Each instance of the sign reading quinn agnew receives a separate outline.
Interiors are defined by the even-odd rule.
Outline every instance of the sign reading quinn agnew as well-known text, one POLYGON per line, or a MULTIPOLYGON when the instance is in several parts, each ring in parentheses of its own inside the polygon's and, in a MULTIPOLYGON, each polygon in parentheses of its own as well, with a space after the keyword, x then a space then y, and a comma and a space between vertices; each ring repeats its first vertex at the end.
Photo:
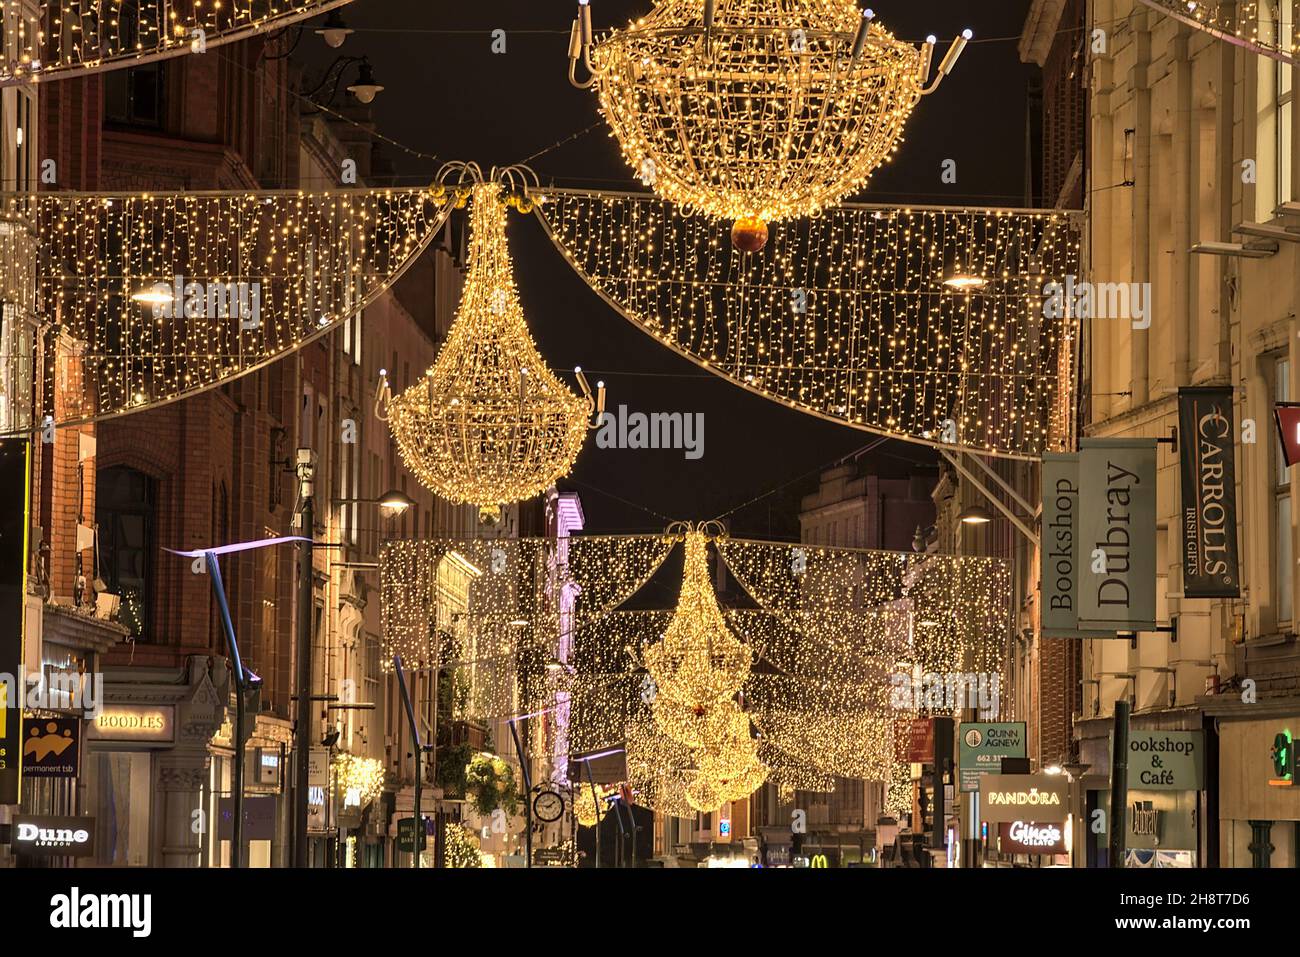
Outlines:
POLYGON ((1032 821, 1039 824, 1064 822, 1069 814, 1068 784, 1063 776, 1042 774, 1018 775, 984 774, 980 779, 980 816, 983 821, 994 823, 1013 823, 1017 821, 1032 821))
POLYGON ((1079 627, 1088 630, 1125 631, 1155 628, 1156 521, 1156 444, 1154 439, 1084 439, 1079 457, 1080 467, 1079 521, 1080 543, 1077 576, 1079 591, 1079 627))
POLYGON ((1188 598, 1217 597, 1236 597, 1240 596, 1235 483, 1235 457, 1232 390, 1227 387, 1185 388, 1179 390, 1179 417, 1183 593, 1188 598))

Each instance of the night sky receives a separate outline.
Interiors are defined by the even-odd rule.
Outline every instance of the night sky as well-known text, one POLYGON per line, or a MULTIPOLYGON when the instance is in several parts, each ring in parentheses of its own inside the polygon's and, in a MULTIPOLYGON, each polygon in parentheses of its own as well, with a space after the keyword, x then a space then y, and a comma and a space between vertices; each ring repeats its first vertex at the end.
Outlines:
MULTIPOLYGON (((818 468, 877 441, 873 435, 792 411, 744 391, 670 353, 601 302, 564 262, 533 217, 511 216, 510 234, 523 306, 535 339, 551 366, 562 371, 580 365, 607 383, 609 408, 625 403, 631 412, 704 412, 704 455, 692 462, 679 450, 600 449, 590 440, 565 486, 581 493, 589 531, 658 531, 671 519, 709 519, 728 512, 734 534, 779 538, 797 538, 797 496, 815 489, 818 468)), ((566 78, 569 27, 577 5, 569 0, 479 0, 463 4, 421 0, 356 0, 342 11, 355 32, 338 53, 368 56, 385 91, 374 102, 378 130, 438 161, 386 150, 402 184, 429 182, 442 159, 475 160, 485 168, 519 162, 598 122, 595 92, 572 89, 566 78), (505 29, 508 52, 493 55, 491 32, 505 29)), ((1016 47, 1030 0, 873 0, 878 19, 898 37, 919 42, 929 32, 939 37, 936 64, 951 37, 968 25, 976 33, 953 74, 915 109, 898 156, 874 175, 863 201, 925 204, 1025 205, 1027 85, 1036 68, 1020 63, 1016 47), (957 162, 957 184, 940 182, 941 162, 948 157, 957 162)), ((603 125, 529 161, 544 183, 642 190, 603 125)), ((866 454, 880 474, 906 474, 912 462, 934 463, 934 454, 925 447, 887 440, 866 454)), ((596 32, 650 11, 651 0, 591 0, 596 32)), ((300 43, 301 58, 318 72, 336 54, 310 34, 300 43)))

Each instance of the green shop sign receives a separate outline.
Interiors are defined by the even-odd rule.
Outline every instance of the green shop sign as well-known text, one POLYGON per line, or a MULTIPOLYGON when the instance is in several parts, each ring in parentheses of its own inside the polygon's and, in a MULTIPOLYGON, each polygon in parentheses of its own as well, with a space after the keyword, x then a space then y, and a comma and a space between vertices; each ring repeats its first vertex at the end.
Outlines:
POLYGON ((979 778, 982 773, 1001 773, 1001 762, 1003 757, 1026 758, 1026 723, 1021 722, 964 723, 959 726, 959 750, 960 788, 961 792, 974 792, 980 789, 979 778))

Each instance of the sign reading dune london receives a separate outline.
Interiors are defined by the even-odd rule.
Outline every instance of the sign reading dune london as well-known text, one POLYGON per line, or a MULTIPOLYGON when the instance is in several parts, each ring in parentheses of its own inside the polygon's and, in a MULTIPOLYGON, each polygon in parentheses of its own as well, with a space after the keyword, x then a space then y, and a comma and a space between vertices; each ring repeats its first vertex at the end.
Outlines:
POLYGON ((1156 519, 1156 443, 1154 439, 1084 439, 1079 454, 1079 559, 1076 569, 1078 592, 1078 627, 1089 630, 1121 631, 1153 629, 1155 623, 1156 519))
POLYGON ((1229 387, 1199 387, 1179 389, 1179 422, 1181 489, 1181 526, 1183 595, 1188 598, 1240 596, 1237 536, 1233 394, 1229 387))

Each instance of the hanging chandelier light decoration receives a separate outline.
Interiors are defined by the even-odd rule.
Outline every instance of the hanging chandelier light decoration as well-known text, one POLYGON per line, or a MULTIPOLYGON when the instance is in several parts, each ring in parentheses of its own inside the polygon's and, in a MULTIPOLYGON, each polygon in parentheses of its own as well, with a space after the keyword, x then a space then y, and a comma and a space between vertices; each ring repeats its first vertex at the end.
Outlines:
POLYGON ((945 448, 1028 459, 1063 447, 1070 430, 1078 319, 1070 310, 1055 309, 1053 291, 1080 273, 1082 214, 1063 210, 1009 210, 947 207, 900 208, 847 203, 807 220, 776 224, 764 256, 742 256, 719 241, 712 223, 651 195, 551 188, 537 214, 566 261, 609 306, 660 343, 741 388, 801 411, 870 432, 945 448))
POLYGON ((576 87, 596 87, 602 113, 634 173, 660 196, 690 211, 733 222, 732 237, 736 250, 756 253, 767 241, 767 223, 816 214, 860 189, 872 173, 897 150, 911 110, 950 73, 972 32, 966 30, 954 40, 930 81, 934 36, 918 47, 895 38, 852 0, 658 0, 649 15, 593 40, 589 2, 581 0, 569 43, 569 78, 576 87), (588 76, 578 80, 580 62, 588 76))
POLYGON ((548 369, 528 330, 517 290, 506 237, 507 206, 528 212, 533 204, 523 188, 536 177, 523 167, 508 168, 485 179, 476 165, 457 163, 444 168, 439 180, 453 179, 452 194, 470 203, 469 269, 461 301, 443 347, 426 375, 395 398, 390 396, 386 379, 381 384, 376 413, 387 420, 404 462, 422 483, 451 502, 477 505, 482 521, 496 521, 502 504, 518 502, 539 494, 572 469, 589 429, 597 426, 604 407, 603 382, 594 397, 580 369, 574 370, 584 395, 575 394, 548 369))
MULTIPOLYGON (((184 399, 260 368, 327 333, 364 309, 395 282, 443 226, 451 206, 429 189, 349 189, 318 191, 53 192, 0 194, 0 290, 20 315, 49 321, 51 333, 43 352, 61 392, 45 424, 60 426, 88 423, 184 399)), ((8 375, 31 357, 5 350, 8 375)))
POLYGON ((1140 0, 1143 4, 1197 30, 1254 52, 1293 66, 1300 65, 1300 30, 1295 19, 1296 8, 1293 0, 1187 0, 1140 0))
POLYGON ((32 3, 4 0, 5 32, 13 37, 0 56, 0 87, 68 78, 106 70, 137 66, 190 53, 203 54, 208 48, 283 29, 308 18, 340 8, 352 0, 98 0, 38 0, 32 3))

